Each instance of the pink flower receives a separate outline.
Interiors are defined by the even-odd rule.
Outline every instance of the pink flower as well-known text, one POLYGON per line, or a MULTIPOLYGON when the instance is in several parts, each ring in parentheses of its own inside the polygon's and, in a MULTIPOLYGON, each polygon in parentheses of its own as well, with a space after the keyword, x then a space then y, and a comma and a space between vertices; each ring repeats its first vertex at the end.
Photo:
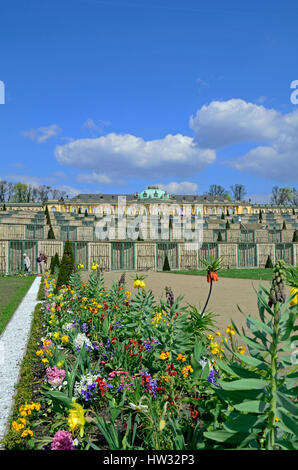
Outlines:
POLYGON ((51 446, 51 450, 75 450, 74 446, 73 445, 73 441, 72 436, 70 432, 61 430, 62 431, 57 431, 55 435, 54 436, 51 446))
POLYGON ((59 369, 55 366, 52 368, 48 367, 46 370, 46 376, 49 384, 53 386, 57 386, 60 385, 63 381, 66 375, 65 370, 63 369, 59 369))
POLYGON ((50 311, 50 304, 47 304, 46 306, 46 310, 50 311))

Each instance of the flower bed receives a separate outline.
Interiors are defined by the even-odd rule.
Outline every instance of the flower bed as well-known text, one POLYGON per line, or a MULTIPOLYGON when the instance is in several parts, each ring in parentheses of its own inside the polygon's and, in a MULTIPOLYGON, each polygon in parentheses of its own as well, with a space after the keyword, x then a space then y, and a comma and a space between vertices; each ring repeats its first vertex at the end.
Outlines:
MULTIPOLYGON (((87 449, 160 449, 179 450, 237 448, 296 448, 297 408, 295 382, 297 378, 296 367, 287 356, 279 357, 278 346, 282 344, 286 351, 294 337, 297 305, 291 297, 268 306, 269 293, 263 288, 258 294, 260 321, 248 316, 247 321, 251 336, 239 333, 235 324, 229 325, 224 333, 213 329, 213 317, 191 306, 181 307, 181 298, 174 299, 174 293, 167 287, 165 299, 154 299, 143 278, 136 276, 133 293, 127 291, 124 276, 109 289, 105 289, 101 273, 93 269, 87 284, 82 283, 79 270, 71 275, 69 285, 56 290, 56 279, 47 272, 44 279, 45 299, 43 306, 43 330, 35 354, 38 361, 36 368, 36 380, 39 384, 35 389, 30 402, 21 404, 11 426, 23 448, 60 450, 87 449), (239 346, 235 339, 238 334, 246 344, 239 346)), ((219 276, 210 274, 210 265, 207 269, 207 282, 217 281, 219 276)))

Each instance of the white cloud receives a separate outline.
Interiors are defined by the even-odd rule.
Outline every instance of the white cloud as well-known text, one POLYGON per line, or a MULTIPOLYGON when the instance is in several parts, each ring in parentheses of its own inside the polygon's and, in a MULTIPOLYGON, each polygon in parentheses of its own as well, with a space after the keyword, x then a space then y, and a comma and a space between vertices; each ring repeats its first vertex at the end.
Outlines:
POLYGON ((87 128, 90 132, 90 133, 93 137, 98 136, 98 135, 103 133, 104 132, 104 128, 111 125, 112 124, 108 121, 100 120, 95 121, 91 118, 88 118, 83 124, 82 128, 87 128))
POLYGON ((171 194, 193 194, 197 193, 198 189, 198 185, 199 184, 191 182, 186 181, 182 182, 171 182, 167 184, 156 184, 159 188, 164 190, 171 194))
POLYGON ((48 126, 37 128, 39 129, 30 129, 26 131, 21 131, 21 134, 26 137, 39 143, 43 143, 51 138, 56 136, 60 133, 62 129, 56 124, 53 124, 48 126))
POLYGON ((112 133, 93 139, 80 139, 55 148, 55 156, 59 163, 84 170, 90 170, 97 174, 102 175, 103 170, 106 177, 119 179, 119 174, 124 180, 136 177, 144 178, 160 177, 161 174, 171 177, 178 175, 182 177, 193 175, 215 161, 215 151, 208 149, 200 149, 195 143, 193 138, 179 134, 175 135, 170 134, 162 139, 148 141, 130 134, 123 135, 112 133))
POLYGON ((14 174, 10 174, 6 176, 6 180, 16 182, 20 182, 25 184, 29 184, 33 186, 38 186, 42 184, 39 177, 34 176, 22 175, 14 174))
POLYGON ((195 139, 200 147, 217 149, 229 145, 241 142, 263 142, 268 139, 272 139, 278 136, 280 127, 282 123, 282 115, 273 109, 267 109, 260 105, 246 102, 240 99, 232 99, 227 101, 214 101, 207 105, 202 106, 197 112, 195 116, 191 116, 189 123, 195 134, 195 139))
MULTIPOLYGON (((90 173, 92 174, 79 174, 76 179, 80 182, 84 182, 92 184, 102 184, 106 185, 114 183, 116 183, 115 180, 113 180, 108 176, 107 175, 94 172, 90 173)), ((120 183, 118 182, 117 182, 118 185, 120 183)))

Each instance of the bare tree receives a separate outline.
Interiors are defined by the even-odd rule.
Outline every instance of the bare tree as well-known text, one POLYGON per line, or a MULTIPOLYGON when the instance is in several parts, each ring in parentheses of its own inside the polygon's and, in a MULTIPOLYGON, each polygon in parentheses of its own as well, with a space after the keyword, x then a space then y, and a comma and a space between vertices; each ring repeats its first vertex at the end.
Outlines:
POLYGON ((228 194, 224 187, 223 187, 220 185, 213 184, 209 186, 209 190, 207 194, 214 197, 225 198, 226 198, 228 194))
POLYGON ((244 200, 244 198, 247 193, 245 186, 241 184, 237 184, 230 186, 230 188, 232 193, 233 199, 239 201, 244 200))

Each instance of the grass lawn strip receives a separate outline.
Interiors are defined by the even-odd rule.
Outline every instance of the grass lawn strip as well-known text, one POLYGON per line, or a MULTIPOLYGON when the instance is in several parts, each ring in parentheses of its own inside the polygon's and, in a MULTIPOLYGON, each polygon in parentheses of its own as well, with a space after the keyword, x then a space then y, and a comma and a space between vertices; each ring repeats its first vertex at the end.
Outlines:
POLYGON ((34 309, 36 305, 38 292, 41 278, 37 277, 34 281, 29 290, 14 314, 0 338, 0 349, 1 353, 0 360, 0 442, 5 434, 15 394, 15 387, 18 382, 20 370, 20 365, 26 350, 34 309))
POLYGON ((17 277, 11 277, 9 276, 4 278, 0 278, 0 334, 3 332, 15 311, 19 305, 24 296, 31 286, 36 276, 24 277, 21 278, 17 277))

